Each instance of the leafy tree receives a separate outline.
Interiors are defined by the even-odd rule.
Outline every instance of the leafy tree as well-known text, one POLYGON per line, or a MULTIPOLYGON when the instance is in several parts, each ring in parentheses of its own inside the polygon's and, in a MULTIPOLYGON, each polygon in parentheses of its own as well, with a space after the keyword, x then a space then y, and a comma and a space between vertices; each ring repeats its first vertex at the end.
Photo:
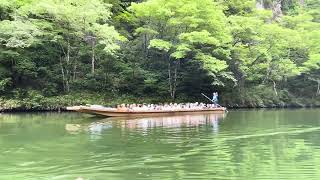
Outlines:
POLYGON ((99 103, 105 99, 128 102, 142 100, 158 102, 173 99, 180 101, 199 100, 199 94, 220 91, 222 103, 232 106, 246 106, 255 107, 312 104, 310 105, 320 105, 319 43, 320 39, 319 4, 317 0, 181 0, 91 0, 0 0, 0 100, 16 98, 12 102, 21 102, 13 107, 39 107, 47 100, 56 107, 81 102, 69 99, 81 99, 79 93, 93 94, 88 99, 99 99, 99 103))
POLYGON ((70 0, 66 1, 54 1, 46 2, 48 1, 37 0, 28 5, 21 7, 21 14, 27 17, 35 16, 35 21, 38 26, 42 28, 42 31, 47 32, 48 40, 55 42, 60 47, 62 55, 60 59, 62 76, 64 84, 64 88, 67 92, 70 91, 70 82, 75 79, 75 71, 77 64, 76 58, 80 51, 79 43, 86 42, 91 46, 91 73, 95 73, 96 47, 98 45, 102 45, 104 50, 111 53, 120 47, 114 42, 121 38, 114 28, 108 25, 107 23, 111 15, 110 10, 110 6, 107 4, 103 4, 100 0, 88 1, 83 0, 81 1, 70 0))
POLYGON ((177 82, 178 78, 178 70, 182 60, 197 60, 202 63, 202 67, 213 75, 217 77, 216 81, 219 86, 223 83, 217 79, 220 76, 231 78, 229 74, 225 72, 227 65, 225 61, 227 57, 224 50, 231 39, 225 21, 226 18, 223 13, 221 8, 218 4, 211 1, 191 1, 187 0, 181 1, 174 1, 152 0, 142 3, 136 4, 132 4, 131 9, 134 13, 140 26, 136 29, 136 33, 143 36, 144 42, 143 46, 156 49, 161 52, 162 59, 168 63, 168 80, 170 95, 174 99, 176 95, 177 82))

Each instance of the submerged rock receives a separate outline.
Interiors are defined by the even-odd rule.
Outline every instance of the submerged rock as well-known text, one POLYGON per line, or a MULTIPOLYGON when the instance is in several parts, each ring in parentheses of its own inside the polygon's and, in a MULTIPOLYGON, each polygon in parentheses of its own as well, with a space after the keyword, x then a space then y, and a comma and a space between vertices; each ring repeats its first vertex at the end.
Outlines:
POLYGON ((81 125, 79 124, 66 124, 65 127, 66 130, 70 132, 77 132, 81 130, 81 125))

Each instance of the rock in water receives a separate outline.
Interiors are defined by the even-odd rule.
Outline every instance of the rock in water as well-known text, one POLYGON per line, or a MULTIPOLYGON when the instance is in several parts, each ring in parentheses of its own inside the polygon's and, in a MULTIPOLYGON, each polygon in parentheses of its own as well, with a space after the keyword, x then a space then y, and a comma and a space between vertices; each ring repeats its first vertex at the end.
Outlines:
POLYGON ((81 125, 77 124, 66 124, 65 127, 66 130, 70 132, 76 132, 81 130, 81 125))

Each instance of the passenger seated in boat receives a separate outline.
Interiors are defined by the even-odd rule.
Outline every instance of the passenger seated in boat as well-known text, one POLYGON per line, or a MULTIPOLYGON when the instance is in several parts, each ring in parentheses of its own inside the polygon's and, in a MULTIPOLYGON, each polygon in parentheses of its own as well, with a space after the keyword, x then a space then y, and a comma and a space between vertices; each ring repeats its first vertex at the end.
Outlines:
POLYGON ((143 111, 147 111, 148 110, 148 106, 145 104, 143 104, 142 107, 141 111, 142 110, 143 111))
POLYGON ((199 103, 197 101, 194 106, 195 111, 196 110, 199 110, 200 108, 199 103))
POLYGON ((163 108, 162 106, 162 110, 166 111, 170 108, 169 107, 168 103, 164 103, 163 108))
MULTIPOLYGON (((194 103, 184 103, 186 104, 180 103, 173 103, 167 104, 169 103, 159 104, 124 104, 118 105, 116 109, 117 111, 126 112, 131 112, 152 111, 192 111, 209 109, 213 109, 218 107, 218 105, 212 104, 207 104, 196 102, 194 103)), ((111 108, 114 109, 116 108, 111 108)))
POLYGON ((125 104, 121 104, 121 105, 117 107, 117 111, 122 112, 127 112, 129 110, 126 106, 125 104))
POLYGON ((131 104, 127 104, 125 105, 128 110, 131 111, 132 111, 133 105, 131 104))
POLYGON ((185 107, 185 108, 189 109, 187 108, 190 108, 190 103, 187 103, 185 107))
POLYGON ((134 112, 140 111, 141 107, 140 109, 137 104, 132 104, 132 106, 131 110, 134 112))
POLYGON ((156 105, 155 109, 156 111, 160 111, 161 109, 161 105, 156 105))

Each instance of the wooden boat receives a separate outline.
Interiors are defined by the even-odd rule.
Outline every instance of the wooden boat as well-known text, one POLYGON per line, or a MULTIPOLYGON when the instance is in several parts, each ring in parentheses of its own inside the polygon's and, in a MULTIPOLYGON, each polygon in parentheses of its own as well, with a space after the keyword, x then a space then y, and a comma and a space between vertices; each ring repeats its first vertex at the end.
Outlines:
POLYGON ((72 107, 67 107, 67 110, 73 111, 90 114, 96 115, 100 115, 110 117, 135 117, 156 116, 168 116, 177 115, 194 114, 215 113, 225 113, 226 109, 225 107, 221 107, 206 109, 198 109, 168 110, 156 110, 136 111, 120 111, 114 108, 108 108, 100 106, 74 106, 72 107))

